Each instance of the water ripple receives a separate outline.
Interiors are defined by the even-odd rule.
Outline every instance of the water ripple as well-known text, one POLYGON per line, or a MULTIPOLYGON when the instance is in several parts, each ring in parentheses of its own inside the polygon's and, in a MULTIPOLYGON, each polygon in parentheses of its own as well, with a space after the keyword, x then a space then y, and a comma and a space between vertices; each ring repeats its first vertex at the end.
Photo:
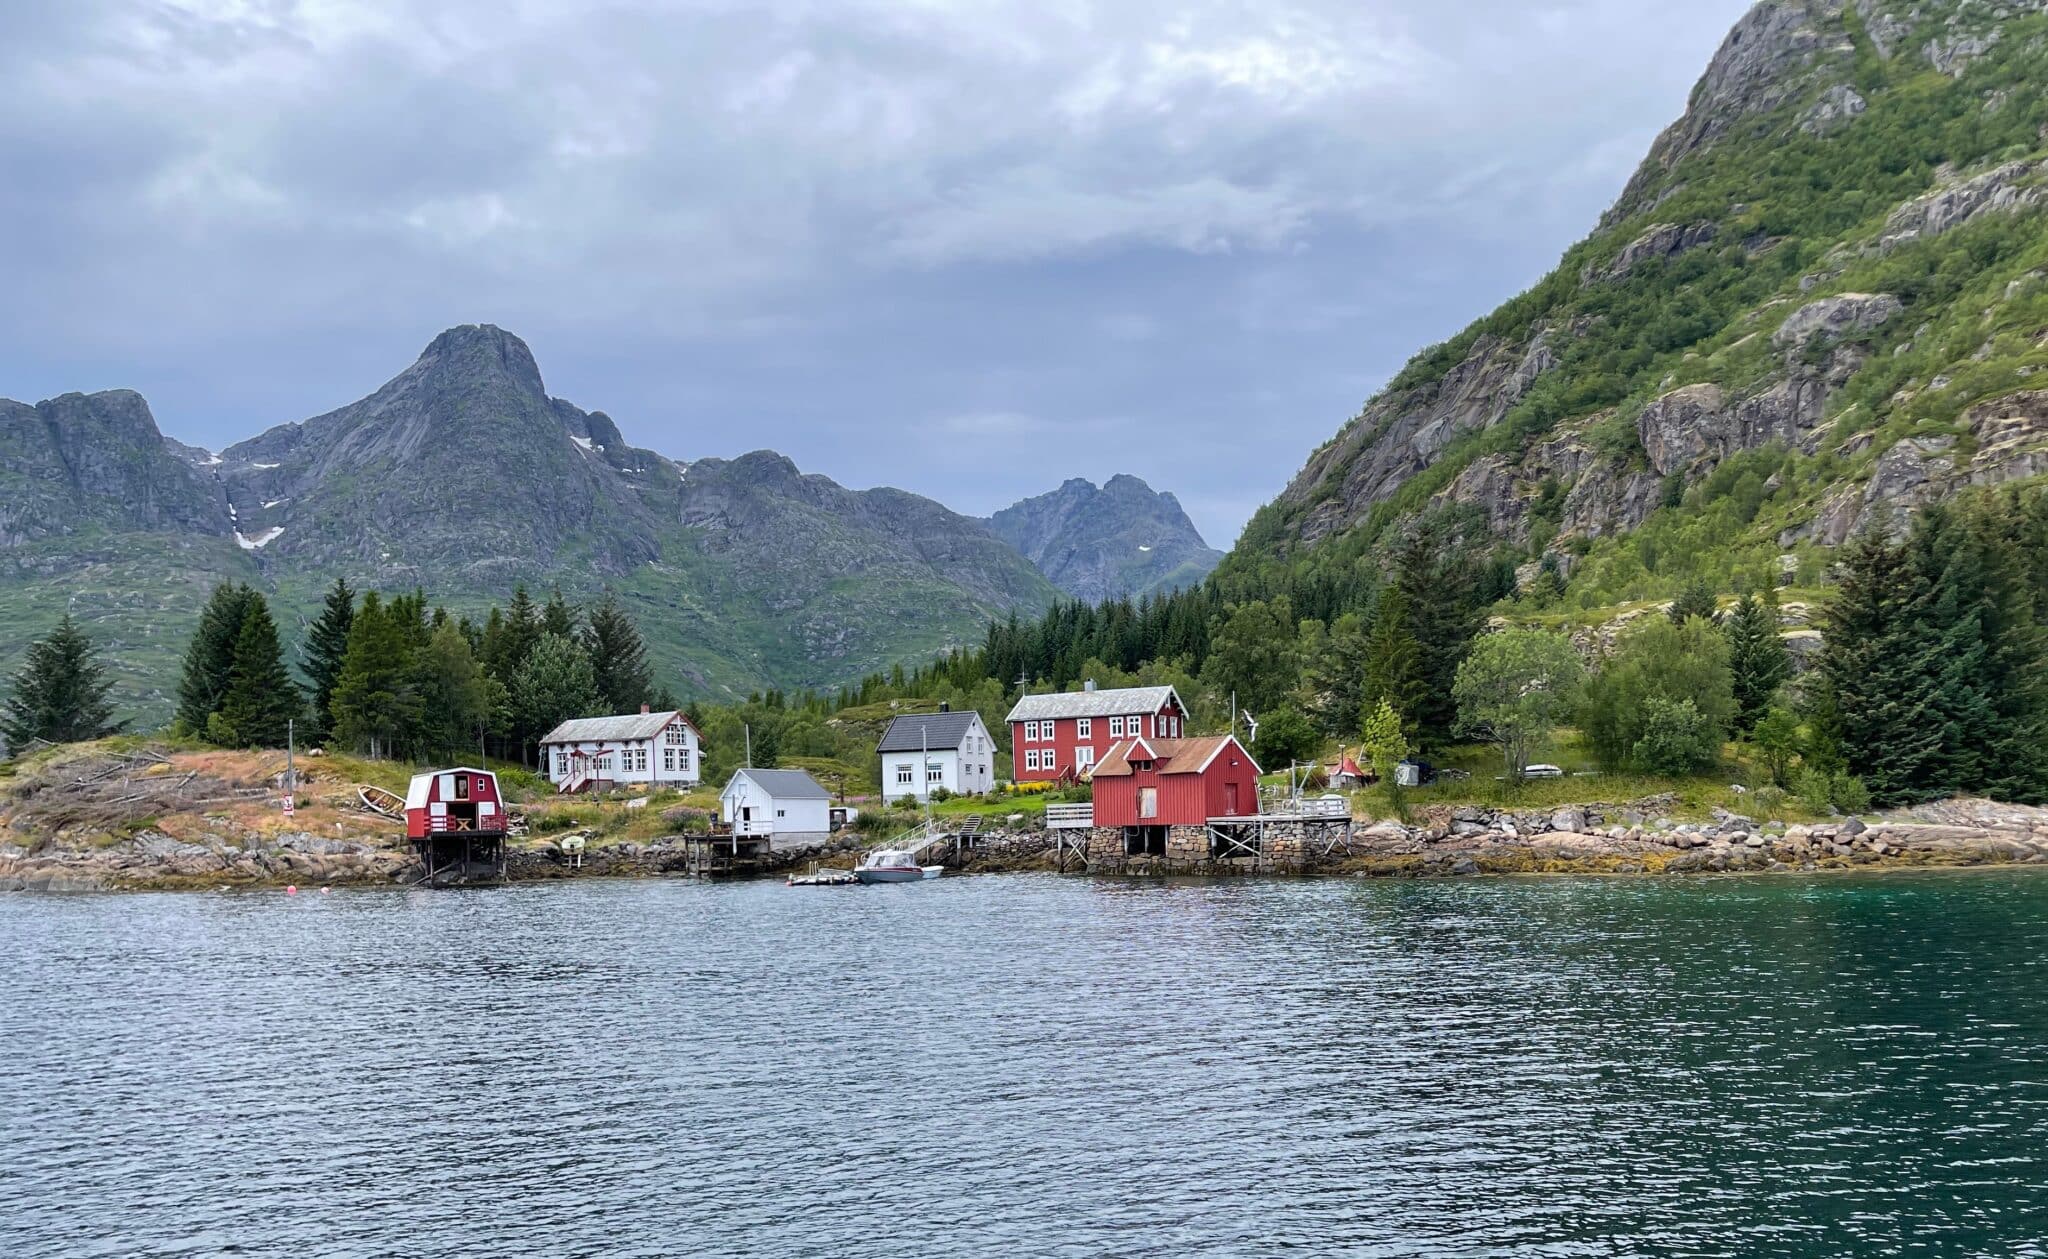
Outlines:
POLYGON ((0 1094, 0 1253, 12 1256, 873 1255, 1821 1255, 1892 1252, 2048 1256, 2048 991, 2035 977, 2048 945, 2048 877, 1990 874, 1807 880, 1484 880, 1434 884, 1129 882, 1017 876, 836 892, 667 882, 550 884, 490 892, 0 898, 0 1034, 12 1080, 0 1094))

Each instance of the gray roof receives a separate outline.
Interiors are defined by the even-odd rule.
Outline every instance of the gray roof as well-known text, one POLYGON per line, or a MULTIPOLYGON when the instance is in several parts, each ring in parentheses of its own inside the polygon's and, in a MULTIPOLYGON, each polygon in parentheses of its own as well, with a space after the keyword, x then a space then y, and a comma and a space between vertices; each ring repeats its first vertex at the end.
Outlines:
POLYGON ((649 739, 660 733, 680 714, 674 710, 660 712, 642 713, 568 720, 559 724, 540 741, 542 745, 561 743, 633 740, 649 739))
POLYGON ((805 770, 744 768, 735 772, 734 781, 743 776, 749 778, 771 797, 781 799, 831 799, 830 793, 805 770))
POLYGON ((1032 720, 1104 717, 1155 713, 1165 706, 1169 698, 1179 703, 1177 694, 1171 686, 1145 687, 1032 695, 1022 698, 1005 718, 1007 722, 1032 720))
POLYGON ((924 750, 958 750, 967 736, 978 724, 978 713, 971 711, 902 715, 893 719, 881 739, 877 749, 881 753, 924 750))

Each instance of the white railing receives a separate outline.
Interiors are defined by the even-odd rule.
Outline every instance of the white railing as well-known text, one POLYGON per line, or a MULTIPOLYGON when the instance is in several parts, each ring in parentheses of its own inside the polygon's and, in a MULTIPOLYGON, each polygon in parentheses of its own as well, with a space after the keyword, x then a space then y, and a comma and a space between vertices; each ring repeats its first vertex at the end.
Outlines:
POLYGON ((1045 827, 1050 830, 1085 829, 1094 827, 1093 803, 1053 803, 1047 805, 1045 813, 1045 827))
POLYGON ((1297 816, 1313 818, 1349 818, 1351 808, 1349 800, 1338 794, 1312 797, 1293 797, 1279 801, 1271 809, 1272 814, 1286 816, 1297 816))

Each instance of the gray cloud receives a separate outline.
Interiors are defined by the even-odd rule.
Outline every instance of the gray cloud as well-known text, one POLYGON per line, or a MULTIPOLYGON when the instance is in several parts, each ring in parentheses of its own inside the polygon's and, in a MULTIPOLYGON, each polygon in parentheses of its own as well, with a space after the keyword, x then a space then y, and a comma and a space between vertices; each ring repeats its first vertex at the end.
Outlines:
POLYGON ((123 384, 144 390, 173 434, 213 446, 367 393, 451 322, 497 321, 530 339, 556 393, 612 412, 633 440, 688 458, 769 444, 848 484, 896 483, 980 512, 1074 476, 1132 471, 1178 493, 1219 545, 1403 359, 1531 281, 1587 227, 1687 90, 1743 0, 1179 0, 438 0, 18 0, 0 13, 0 257, 19 297, 0 313, 0 394, 28 397, 123 384))

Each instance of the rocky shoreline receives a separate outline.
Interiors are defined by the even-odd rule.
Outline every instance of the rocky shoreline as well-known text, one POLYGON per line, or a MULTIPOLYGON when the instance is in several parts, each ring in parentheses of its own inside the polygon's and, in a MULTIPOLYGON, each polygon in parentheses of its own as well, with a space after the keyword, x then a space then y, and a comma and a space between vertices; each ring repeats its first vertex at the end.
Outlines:
MULTIPOLYGON (((1724 812, 1707 822, 1675 822, 1658 811, 1672 802, 1661 798, 1620 805, 1582 805, 1535 813, 1458 808, 1410 823, 1360 821, 1330 850, 1293 861, 1170 863, 1151 857, 1094 862, 1089 873, 1143 875, 1270 874, 1375 877, 1443 877, 1530 873, 1668 875, 2048 864, 2048 811, 1975 800, 1951 801, 1869 819, 1850 818, 1814 825, 1766 823, 1724 812)), ((76 892, 302 886, 391 886, 417 883, 423 871, 408 851, 386 844, 292 833, 265 841, 186 843, 146 829, 130 838, 83 848, 0 846, 0 891, 76 892)), ((577 865, 551 840, 515 849, 506 863, 509 882, 585 878, 688 877, 681 837, 644 844, 591 846, 577 865)), ((982 835, 972 849, 944 861, 963 873, 988 873, 1052 869, 1053 838, 1043 831, 1005 831, 982 835)), ((790 855, 756 873, 773 878, 813 864, 851 866, 859 845, 852 842, 790 855)))

